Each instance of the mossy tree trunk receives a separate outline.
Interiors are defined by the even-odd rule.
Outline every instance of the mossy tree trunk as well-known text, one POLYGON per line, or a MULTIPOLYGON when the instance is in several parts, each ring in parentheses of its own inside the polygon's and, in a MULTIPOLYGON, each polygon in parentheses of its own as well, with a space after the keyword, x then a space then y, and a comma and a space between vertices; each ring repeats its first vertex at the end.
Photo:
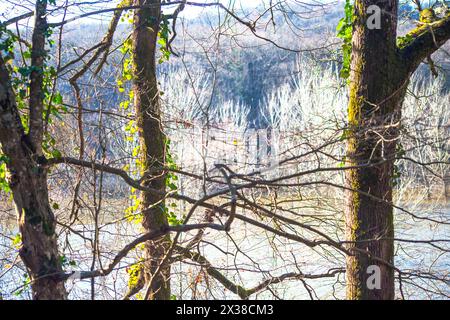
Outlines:
MULTIPOLYGON (((157 0, 135 0, 135 6, 147 6, 136 10, 134 15, 133 46, 134 82, 133 88, 134 94, 134 103, 136 111, 136 119, 140 141, 140 149, 142 170, 141 174, 146 176, 145 185, 161 191, 165 191, 165 172, 161 169, 165 164, 165 136, 163 132, 161 120, 160 99, 156 71, 156 56, 158 33, 161 20, 161 2, 157 0)), ((147 285, 151 282, 149 299, 166 300, 170 299, 170 265, 163 266, 156 276, 152 279, 162 260, 170 243, 170 237, 165 235, 161 239, 145 242, 145 253, 144 272, 147 285)), ((167 217, 164 208, 165 204, 163 196, 149 192, 142 192, 140 208, 144 215, 143 226, 147 233, 168 225, 167 217)))
POLYGON ((393 299, 395 295, 394 274, 394 225, 392 201, 394 166, 396 147, 400 132, 401 106, 405 96, 410 76, 425 57, 433 52, 448 39, 450 34, 448 16, 442 19, 439 25, 422 27, 411 31, 409 40, 398 47, 396 33, 398 0, 355 0, 350 79, 350 96, 348 110, 348 119, 349 123, 347 159, 349 165, 356 168, 346 171, 347 203, 346 210, 346 235, 349 249, 355 254, 347 257, 347 299, 393 299), (381 28, 372 30, 367 27, 367 8, 372 5, 377 5, 381 10, 381 28), (380 288, 372 287, 372 271, 368 268, 372 265, 378 266, 380 271, 380 288), (435 35, 440 34, 435 43, 432 39, 431 29, 435 35))
POLYGON ((58 279, 58 275, 63 271, 59 257, 56 233, 55 235, 56 221, 49 203, 47 180, 47 170, 39 165, 40 161, 44 158, 42 153, 43 131, 43 91, 43 72, 45 49, 45 33, 47 26, 45 18, 46 12, 46 1, 36 1, 36 15, 32 41, 32 57, 31 64, 34 69, 30 76, 29 123, 29 133, 27 134, 22 124, 17 106, 15 94, 12 88, 11 76, 3 59, 0 54, 0 136, 1 150, 7 158, 8 180, 12 193, 18 217, 19 227, 23 243, 19 252, 30 277, 33 299, 41 300, 60 299, 67 299, 67 294, 63 283, 58 279))
POLYGON ((38 165, 37 161, 38 157, 31 143, 22 126, 10 80, 3 60, 0 56, 0 140, 2 152, 8 157, 7 165, 9 176, 9 184, 13 195, 22 241, 20 256, 26 267, 30 278, 33 298, 38 300, 65 299, 66 295, 64 284, 56 279, 55 274, 62 272, 58 251, 55 229, 56 221, 49 204, 47 184, 47 172, 38 165))

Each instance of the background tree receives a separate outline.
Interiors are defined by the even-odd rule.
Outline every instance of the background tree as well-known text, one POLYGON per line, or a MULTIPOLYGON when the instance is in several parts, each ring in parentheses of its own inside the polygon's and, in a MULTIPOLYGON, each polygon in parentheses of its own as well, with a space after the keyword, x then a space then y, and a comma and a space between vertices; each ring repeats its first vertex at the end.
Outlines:
MULTIPOLYGON (((161 119, 160 95, 156 71, 156 55, 158 48, 157 44, 160 34, 160 25, 162 21, 161 4, 160 0, 139 0, 133 4, 137 6, 147 6, 135 10, 134 15, 132 40, 133 72, 133 82, 134 104, 136 112, 136 120, 140 142, 140 157, 141 175, 145 177, 144 184, 160 191, 160 195, 153 192, 143 192, 140 204, 140 209, 143 214, 143 225, 146 232, 157 230, 168 225, 164 196, 166 188, 166 174, 163 168, 166 164, 166 149, 167 141, 163 131, 163 125, 161 119)), ((145 246, 145 260, 144 264, 145 282, 149 289, 148 298, 159 300, 170 300, 170 265, 160 265, 163 261, 170 242, 170 236, 164 236, 159 239, 147 242, 145 246)))

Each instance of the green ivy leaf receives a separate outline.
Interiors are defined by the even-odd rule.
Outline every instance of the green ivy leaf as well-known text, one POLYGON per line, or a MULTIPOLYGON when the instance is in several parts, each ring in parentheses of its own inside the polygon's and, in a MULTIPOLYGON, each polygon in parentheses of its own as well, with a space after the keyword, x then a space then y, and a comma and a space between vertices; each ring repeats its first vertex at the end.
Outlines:
POLYGON ((63 102, 63 98, 61 94, 60 93, 56 93, 53 98, 53 102, 56 104, 62 104, 63 102))
POLYGON ((13 246, 17 249, 21 246, 22 242, 22 238, 20 233, 17 233, 14 237, 12 241, 13 246))

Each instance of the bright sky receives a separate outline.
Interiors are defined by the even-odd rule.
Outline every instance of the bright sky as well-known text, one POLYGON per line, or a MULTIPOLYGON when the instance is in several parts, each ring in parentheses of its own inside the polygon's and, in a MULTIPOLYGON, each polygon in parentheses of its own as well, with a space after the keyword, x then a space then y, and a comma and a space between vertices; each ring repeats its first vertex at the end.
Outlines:
MULTIPOLYGON (((230 7, 234 6, 234 8, 239 10, 241 8, 253 8, 258 6, 265 2, 269 2, 266 0, 220 0, 219 2, 223 3, 225 6, 230 7)), ((189 18, 193 18, 197 16, 205 10, 204 8, 195 7, 191 6, 188 6, 183 14, 184 17, 189 18)), ((195 2, 218 2, 216 1, 203 1, 200 0, 195 2)))
MULTIPOLYGON (((34 9, 33 6, 34 1, 12 0, 0 0, 0 21, 9 19, 34 9)), ((269 0, 190 0, 191 2, 204 3, 213 3, 218 1, 229 7, 234 7, 237 11, 241 8, 250 8, 255 7, 269 0)), ((98 4, 88 6, 84 4, 81 11, 77 8, 70 11, 72 15, 76 15, 90 11, 114 7, 114 4, 118 3, 118 0, 110 0, 112 1, 103 0, 98 4)), ((188 18, 194 18, 206 10, 210 11, 216 9, 198 7, 187 5, 181 16, 188 18)), ((49 19, 50 22, 56 22, 62 20, 62 10, 60 10, 61 14, 52 15, 49 19)), ((65 0, 56 0, 57 5, 62 5, 67 1, 65 0)), ((90 17, 89 19, 91 23, 100 18, 98 17, 90 17)), ((72 0, 68 3, 78 3, 81 1, 72 0)), ((171 7, 175 8, 176 6, 171 7)))

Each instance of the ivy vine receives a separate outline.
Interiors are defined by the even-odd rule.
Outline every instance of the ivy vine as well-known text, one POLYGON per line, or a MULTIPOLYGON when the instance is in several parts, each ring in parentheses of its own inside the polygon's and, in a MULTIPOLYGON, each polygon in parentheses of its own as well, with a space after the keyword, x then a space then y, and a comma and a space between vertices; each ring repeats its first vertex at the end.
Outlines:
POLYGON ((343 40, 342 47, 341 46, 343 59, 342 68, 340 72, 340 76, 344 79, 348 79, 350 72, 350 68, 352 45, 351 43, 352 39, 353 23, 355 19, 354 11, 354 7, 350 0, 346 0, 344 8, 344 16, 339 22, 336 28, 337 33, 337 37, 343 40))

